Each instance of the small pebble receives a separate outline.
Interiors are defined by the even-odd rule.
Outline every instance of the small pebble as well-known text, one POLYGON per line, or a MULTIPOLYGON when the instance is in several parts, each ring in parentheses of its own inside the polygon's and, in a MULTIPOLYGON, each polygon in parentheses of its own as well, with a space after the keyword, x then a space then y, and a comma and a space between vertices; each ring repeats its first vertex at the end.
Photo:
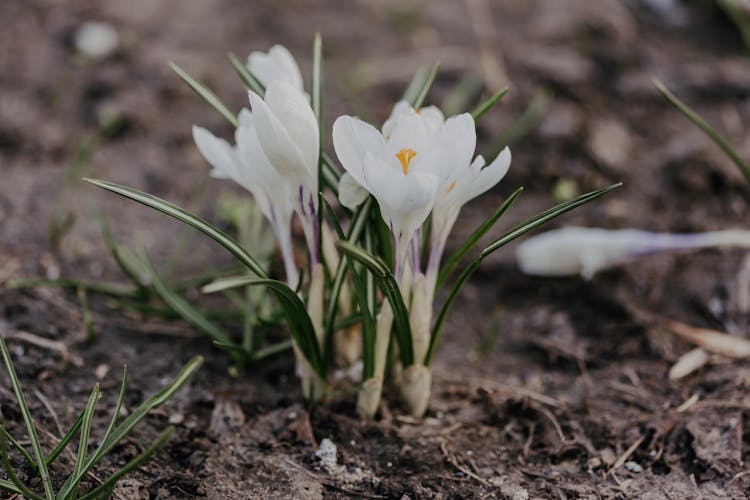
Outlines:
POLYGON ((640 473, 643 472, 643 468, 637 463, 633 461, 627 461, 624 465, 628 471, 636 473, 640 473))
POLYGON ((75 43, 76 49, 84 55, 93 59, 102 59, 112 54, 117 49, 118 43, 118 34, 114 27, 108 23, 97 21, 91 21, 83 24, 76 33, 75 38, 75 43))

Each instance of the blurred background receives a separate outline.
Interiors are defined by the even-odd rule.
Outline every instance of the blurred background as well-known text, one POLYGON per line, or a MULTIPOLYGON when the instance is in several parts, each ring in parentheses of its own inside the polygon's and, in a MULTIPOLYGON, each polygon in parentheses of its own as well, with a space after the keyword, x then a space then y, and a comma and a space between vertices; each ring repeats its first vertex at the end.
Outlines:
MULTIPOLYGON (((171 60, 214 90, 233 112, 247 105, 245 89, 226 59, 231 51, 244 61, 249 52, 283 44, 297 57, 308 85, 313 35, 320 31, 324 46, 324 105, 327 127, 344 112, 381 124, 417 69, 441 62, 441 70, 426 103, 439 105, 448 115, 467 110, 506 85, 511 91, 479 124, 479 151, 490 157, 508 143, 514 155, 509 174, 496 188, 464 209, 452 240, 455 245, 519 185, 527 189, 498 227, 509 227, 542 209, 585 192, 622 181, 622 189, 553 223, 677 232, 693 232, 747 226, 750 190, 738 171, 716 146, 658 93, 651 80, 656 77, 721 131, 744 159, 750 159, 750 32, 747 2, 699 0, 348 0, 344 1, 210 0, 0 0, 0 282, 27 276, 97 280, 123 279, 102 240, 99 221, 105 218, 119 241, 144 244, 155 262, 180 275, 232 262, 219 247, 167 217, 81 183, 82 175, 123 183, 173 201, 217 222, 218 193, 244 194, 238 187, 208 178, 209 167, 192 142, 191 127, 197 123, 228 139, 231 128, 166 66, 171 60)), ((663 398, 677 404, 692 392, 665 386, 666 370, 684 348, 656 336, 626 309, 629 304, 692 324, 723 329, 736 312, 736 275, 745 253, 738 250, 712 250, 690 255, 662 255, 608 272, 593 281, 534 279, 519 275, 511 248, 493 255, 465 291, 451 315, 435 366, 437 381, 493 375, 577 402, 582 398, 581 365, 630 383, 636 371, 648 381, 640 400, 656 405, 663 398)), ((80 323, 78 302, 74 294, 0 290, 1 325, 31 329, 70 344, 81 339, 80 323)), ((148 338, 119 350, 115 360, 101 343, 86 359, 118 365, 153 351, 151 371, 180 364, 157 353, 205 351, 207 344, 176 344, 168 337, 148 338)), ((600 431, 599 438, 634 441, 622 422, 600 431)), ((736 372, 720 372, 704 387, 741 386, 736 372)), ((614 421, 632 414, 619 405, 598 407, 614 421)), ((297 398, 295 385, 277 373, 266 380, 286 380, 286 406, 297 398)), ((442 394, 434 403, 439 411, 461 404, 442 394)), ((220 386, 228 385, 221 360, 212 362, 220 386)), ((50 362, 18 368, 35 375, 50 362)), ((604 402, 621 394, 614 389, 600 394, 604 402)), ((105 337, 117 341, 131 338, 110 331, 105 337)), ((736 463, 724 471, 726 478, 738 470, 736 463)), ((603 421, 596 412, 588 423, 603 421)))

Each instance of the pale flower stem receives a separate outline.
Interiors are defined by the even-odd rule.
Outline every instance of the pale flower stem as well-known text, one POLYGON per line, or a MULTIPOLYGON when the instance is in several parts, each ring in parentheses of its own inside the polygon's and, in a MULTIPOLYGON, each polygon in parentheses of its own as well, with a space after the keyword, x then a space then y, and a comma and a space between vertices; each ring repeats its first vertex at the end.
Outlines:
POLYGON ((386 361, 391 334, 391 329, 393 321, 393 313, 389 303, 385 301, 377 318, 376 329, 373 376, 364 382, 361 390, 358 395, 357 406, 357 410, 359 415, 364 418, 373 418, 377 410, 381 398, 382 392, 386 361))
POLYGON ((299 283, 299 272, 295 262, 292 242, 291 237, 291 232, 288 230, 285 231, 275 226, 273 228, 276 235, 282 257, 286 275, 287 283, 292 289, 296 289, 299 283))

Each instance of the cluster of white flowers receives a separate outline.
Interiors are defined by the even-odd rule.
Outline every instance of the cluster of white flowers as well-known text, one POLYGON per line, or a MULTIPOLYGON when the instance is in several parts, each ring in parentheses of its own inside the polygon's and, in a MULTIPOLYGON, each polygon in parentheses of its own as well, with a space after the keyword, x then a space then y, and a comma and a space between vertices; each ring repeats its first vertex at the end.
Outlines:
MULTIPOLYGON (((355 117, 342 116, 334 121, 332 135, 335 152, 345 172, 339 183, 339 202, 353 210, 371 194, 378 204, 381 216, 391 232, 394 246, 393 271, 410 312, 416 365, 424 372, 423 361, 428 349, 433 300, 441 258, 449 235, 463 205, 497 184, 507 172, 512 157, 507 147, 488 166, 482 156, 475 156, 476 132, 474 120, 468 112, 447 118, 434 106, 415 109, 402 100, 397 103, 381 130, 355 117), (426 269, 421 265, 423 226, 431 213, 432 218, 426 269)), ((274 230, 283 258, 288 283, 293 289, 299 285, 300 278, 292 247, 291 222, 294 212, 300 220, 309 250, 311 271, 319 264, 318 189, 318 164, 320 156, 320 131, 298 65, 286 48, 276 45, 268 53, 252 52, 247 61, 247 68, 265 87, 264 97, 249 91, 251 110, 241 110, 234 146, 196 125, 192 132, 197 146, 213 167, 213 177, 233 180, 250 191, 274 230)), ((393 316, 388 305, 384 303, 378 321, 380 337, 374 387, 367 401, 360 404, 361 414, 373 414, 379 400, 388 345, 381 332, 389 337, 393 316)), ((406 401, 414 414, 423 414, 431 385, 423 376, 418 378, 417 402, 406 401)), ((414 387, 406 387, 402 392, 413 400, 414 387)))

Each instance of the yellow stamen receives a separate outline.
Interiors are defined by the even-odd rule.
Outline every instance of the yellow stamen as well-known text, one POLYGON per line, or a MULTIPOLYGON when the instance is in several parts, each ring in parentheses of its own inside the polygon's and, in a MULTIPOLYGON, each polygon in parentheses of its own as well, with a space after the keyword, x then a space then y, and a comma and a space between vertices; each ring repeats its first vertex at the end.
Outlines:
POLYGON ((410 163, 416 155, 416 153, 413 149, 409 148, 407 149, 402 149, 395 155, 400 162, 401 162, 402 168, 404 175, 407 175, 408 173, 410 163))
POLYGON ((421 114, 421 108, 416 108, 415 111, 416 114, 419 115, 421 114))
POLYGON ((455 187, 456 183, 455 179, 450 185, 448 188, 445 193, 446 195, 450 193, 455 187))

